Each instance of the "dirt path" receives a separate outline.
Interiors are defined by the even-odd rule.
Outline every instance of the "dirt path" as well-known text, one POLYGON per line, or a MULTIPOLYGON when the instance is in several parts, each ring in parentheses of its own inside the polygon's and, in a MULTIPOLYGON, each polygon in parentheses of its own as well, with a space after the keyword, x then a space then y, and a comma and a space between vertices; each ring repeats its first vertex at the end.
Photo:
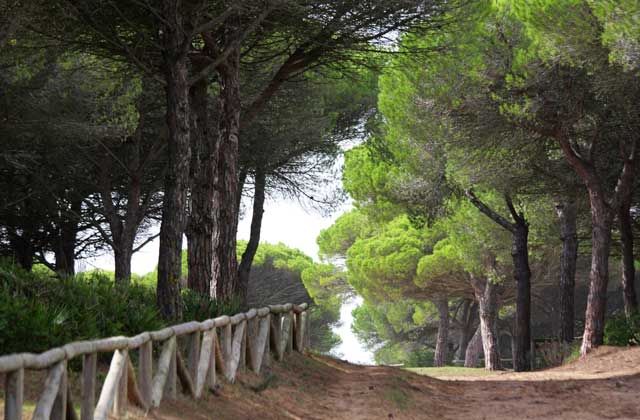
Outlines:
POLYGON ((393 368, 356 366, 330 358, 292 354, 285 364, 275 364, 262 376, 245 373, 240 375, 236 384, 226 385, 216 393, 194 402, 183 396, 177 401, 164 403, 161 410, 151 413, 135 412, 128 418, 173 420, 184 419, 273 420, 314 420, 435 419, 640 419, 640 349, 601 348, 587 360, 551 370, 529 373, 500 373, 488 376, 440 379, 393 368))
POLYGON ((586 361, 580 361, 568 366, 534 373, 500 373, 489 376, 441 379, 418 375, 399 369, 380 367, 362 367, 323 357, 292 357, 285 366, 273 366, 271 384, 263 392, 243 392, 260 383, 258 378, 247 375, 241 377, 241 384, 233 390, 243 389, 238 395, 227 395, 230 389, 224 389, 218 398, 225 400, 225 406, 235 398, 241 398, 254 411, 238 410, 228 419, 299 419, 312 420, 331 419, 342 420, 405 419, 634 419, 640 419, 640 349, 601 348, 586 361))

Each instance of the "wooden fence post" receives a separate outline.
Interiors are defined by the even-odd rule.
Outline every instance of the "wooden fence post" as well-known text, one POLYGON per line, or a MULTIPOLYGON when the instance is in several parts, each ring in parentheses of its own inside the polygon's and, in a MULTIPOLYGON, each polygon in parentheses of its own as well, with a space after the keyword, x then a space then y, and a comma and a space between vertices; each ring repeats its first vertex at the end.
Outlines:
POLYGON ((157 372, 153 378, 151 405, 154 407, 158 407, 161 402, 168 378, 171 365, 171 360, 175 354, 176 341, 175 336, 167 339, 163 346, 158 363, 158 367, 157 372))
POLYGON ((113 355, 109 370, 105 379, 94 413, 94 419, 99 420, 106 420, 114 404, 115 395, 120 384, 120 379, 123 371, 127 369, 126 361, 126 357, 122 350, 116 350, 113 355))
POLYGON ((280 353, 280 346, 282 330, 283 319, 282 314, 278 314, 273 315, 271 319, 270 338, 270 345, 271 349, 275 355, 277 360, 281 360, 280 353))
POLYGON ((82 388, 81 393, 81 420, 93 420, 94 417, 95 401, 96 369, 97 365, 97 353, 91 353, 83 356, 83 363, 81 384, 82 388))
POLYGON ((50 367, 48 373, 44 386, 44 390, 39 399, 36 406, 33 417, 33 420, 39 420, 60 419, 59 413, 62 408, 66 408, 66 397, 64 403, 65 407, 60 407, 61 403, 60 398, 60 389, 63 381, 65 384, 65 390, 62 392, 66 392, 66 381, 63 380, 66 372, 66 360, 63 360, 50 367), (58 410, 58 414, 54 412, 58 410))
POLYGON ((166 380, 164 390, 164 396, 173 399, 177 399, 177 364, 176 360, 177 354, 177 346, 176 337, 171 338, 174 342, 173 350, 170 356, 170 362, 168 368, 166 380))
POLYGON ((153 373, 153 344, 152 340, 150 340, 140 346, 139 351, 139 383, 141 394, 147 405, 151 405, 153 373))
POLYGON ((7 420, 22 420, 23 405, 24 399, 24 369, 20 367, 20 369, 7 373, 5 377, 5 384, 4 388, 5 392, 5 397, 4 418, 7 420))
POLYGON ((66 365, 66 359, 59 363, 62 365, 62 372, 56 396, 52 410, 50 418, 52 420, 67 420, 67 403, 68 381, 68 377, 66 365))
POLYGON ((306 328, 307 320, 306 322, 307 315, 306 311, 296 314, 295 347, 297 351, 302 353, 304 350, 305 342, 306 328))
POLYGON ((295 316, 293 310, 292 312, 291 310, 287 316, 289 320, 289 333, 287 338, 286 351, 287 353, 291 353, 293 350, 294 343, 295 321, 296 321, 295 316))
POLYGON ((188 363, 188 367, 189 371, 192 381, 196 382, 196 380, 198 369, 198 365, 200 357, 201 343, 201 335, 200 331, 196 331, 190 335, 189 344, 188 363))
POLYGON ((261 365, 268 366, 270 362, 271 352, 272 352, 271 339, 272 334, 271 327, 271 320, 272 316, 269 312, 263 319, 266 324, 266 330, 264 347, 263 356, 262 360, 261 365))
POLYGON ((124 361, 124 367, 121 372, 119 378, 115 391, 114 404, 113 403, 112 415, 117 418, 125 416, 128 409, 128 350, 126 349, 121 350, 124 361))
POLYGON ((204 332, 201 346, 201 350, 199 353, 199 358, 196 364, 195 374, 194 378, 195 384, 195 398, 200 398, 204 390, 206 384, 206 380, 211 371, 210 368, 210 364, 215 362, 215 358, 212 358, 212 352, 215 348, 213 334, 215 334, 215 328, 204 332))

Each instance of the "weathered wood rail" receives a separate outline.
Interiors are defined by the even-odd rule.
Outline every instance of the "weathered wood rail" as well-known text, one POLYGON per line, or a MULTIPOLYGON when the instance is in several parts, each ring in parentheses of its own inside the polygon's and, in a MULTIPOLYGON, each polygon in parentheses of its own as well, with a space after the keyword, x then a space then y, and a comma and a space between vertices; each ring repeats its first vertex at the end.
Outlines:
POLYGON ((124 417, 130 403, 146 410, 159 407, 164 398, 176 399, 179 382, 181 391, 195 399, 200 398, 206 389, 213 389, 220 385, 219 373, 227 382, 234 382, 238 369, 247 367, 259 374, 263 365, 268 362, 271 352, 277 361, 283 361, 285 353, 293 351, 303 352, 308 328, 307 304, 295 305, 290 303, 251 310, 231 316, 223 316, 201 322, 189 322, 150 332, 144 332, 133 337, 116 337, 71 343, 39 354, 23 353, 0 356, 0 372, 5 374, 4 388, 5 394, 4 419, 9 420, 21 420, 23 415, 24 385, 25 370, 48 370, 47 376, 32 418, 36 420, 50 419, 55 420, 77 419, 75 404, 68 381, 67 369, 68 361, 77 357, 82 357, 80 420, 105 420, 109 417, 124 417), (104 352, 113 352, 109 369, 96 402, 96 385, 97 355, 104 352), (137 369, 133 364, 130 357, 132 351, 138 351, 137 369), (156 343, 160 354, 154 364, 153 352, 156 343), (186 359, 182 356, 181 348, 187 349, 186 359))

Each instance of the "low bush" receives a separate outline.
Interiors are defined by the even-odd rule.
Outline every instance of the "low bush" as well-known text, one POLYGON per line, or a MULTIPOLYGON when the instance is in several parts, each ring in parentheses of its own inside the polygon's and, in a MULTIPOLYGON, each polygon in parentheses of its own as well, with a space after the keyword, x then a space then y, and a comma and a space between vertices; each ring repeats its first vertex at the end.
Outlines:
POLYGON ((183 319, 201 321, 223 315, 229 315, 237 313, 241 311, 241 305, 239 299, 233 299, 228 302, 220 302, 207 296, 195 292, 189 289, 182 290, 183 319))
MULTIPOLYGON (((19 352, 40 352, 73 341, 122 335, 131 336, 141 332, 159 329, 166 325, 157 308, 155 288, 151 285, 135 282, 128 286, 115 286, 111 275, 97 271, 80 274, 74 277, 61 279, 43 271, 27 272, 13 265, 0 262, 0 354, 19 352)), ((200 320, 221 315, 237 312, 239 304, 220 304, 206 297, 197 296, 187 291, 183 293, 184 311, 183 320, 200 320)))
POLYGON ((640 345, 640 313, 636 313, 628 317, 623 313, 616 313, 608 319, 605 325, 604 338, 604 343, 608 345, 617 346, 640 345))

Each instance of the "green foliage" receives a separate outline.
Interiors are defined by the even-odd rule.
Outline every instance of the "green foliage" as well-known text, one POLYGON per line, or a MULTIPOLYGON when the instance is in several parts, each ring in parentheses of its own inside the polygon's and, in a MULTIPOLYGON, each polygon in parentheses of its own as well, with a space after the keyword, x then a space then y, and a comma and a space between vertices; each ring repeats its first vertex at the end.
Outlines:
POLYGON ((202 321, 224 315, 232 315, 241 311, 241 303, 239 299, 233 299, 228 302, 220 302, 208 296, 197 293, 189 289, 184 289, 181 294, 183 309, 183 319, 188 320, 202 321))
POLYGON ((604 336, 604 344, 615 346, 619 346, 640 345, 640 313, 635 313, 630 316, 626 316, 625 314, 620 312, 608 318, 605 325, 604 336))
POLYGON ((323 229, 318 236, 317 241, 320 251, 320 255, 324 258, 329 258, 337 256, 345 256, 347 251, 356 240, 367 236, 372 233, 373 226, 369 221, 368 217, 358 210, 352 210, 341 215, 330 228, 323 229))
POLYGON ((347 266, 349 270, 349 280, 352 286, 366 299, 375 299, 384 300, 390 298, 400 298, 404 289, 413 287, 412 281, 419 260, 426 250, 423 234, 420 230, 415 228, 406 216, 400 216, 387 224, 377 235, 357 240, 349 249, 347 253, 347 266))
POLYGON ((0 268, 1 287, 0 292, 0 311, 3 315, 0 319, 0 346, 3 352, 22 352, 26 351, 39 352, 71 341, 122 335, 134 335, 144 331, 155 330, 165 325, 157 310, 154 290, 140 285, 132 285, 128 287, 116 287, 109 277, 97 272, 79 275, 74 278, 58 279, 36 273, 28 273, 11 265, 3 264, 0 268))
MULTIPOLYGON (((20 352, 40 352, 73 341, 123 335, 132 336, 144 331, 151 331, 159 329, 166 325, 156 306, 155 283, 151 287, 136 280, 130 286, 115 286, 112 273, 96 270, 79 274, 74 277, 59 279, 51 276, 49 271, 39 269, 29 273, 9 263, 1 263, 0 269, 0 347, 3 353, 20 352)), ((238 312, 240 308, 239 302, 235 301, 221 303, 185 290, 183 294, 183 321, 200 320, 226 315, 230 315, 238 312)))

